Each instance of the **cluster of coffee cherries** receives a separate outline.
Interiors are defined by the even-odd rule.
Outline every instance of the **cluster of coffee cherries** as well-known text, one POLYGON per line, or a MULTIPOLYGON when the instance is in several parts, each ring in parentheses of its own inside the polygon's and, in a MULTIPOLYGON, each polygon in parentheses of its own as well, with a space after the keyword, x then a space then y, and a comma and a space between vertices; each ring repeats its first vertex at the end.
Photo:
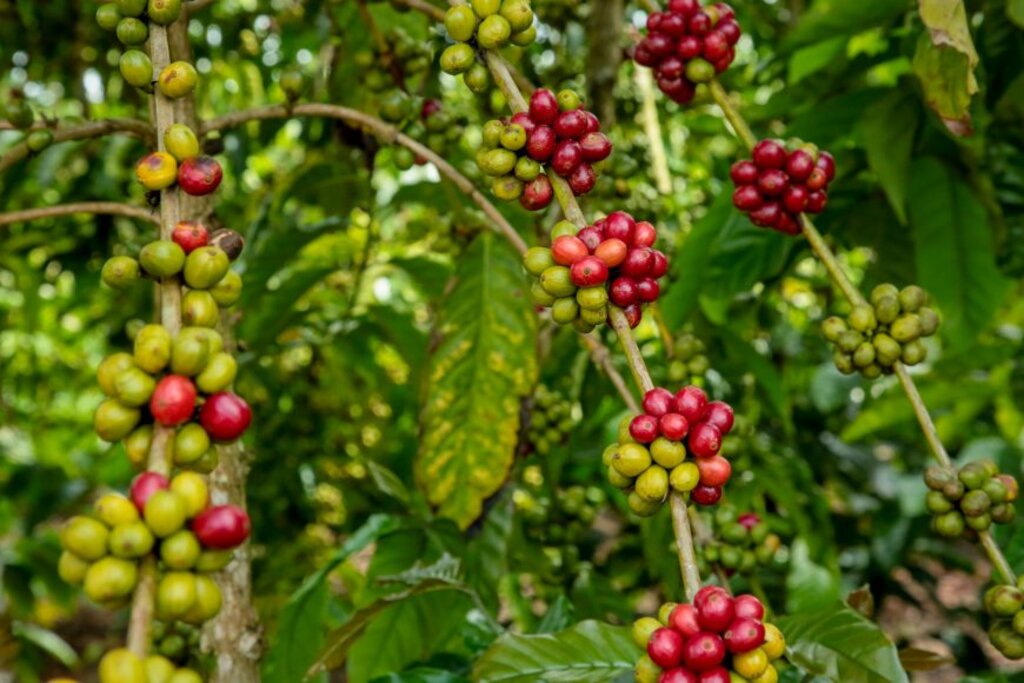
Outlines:
MULTIPOLYGON (((410 111, 406 112, 405 104, 400 105, 397 110, 388 112, 388 116, 399 115, 403 118, 393 122, 402 127, 406 135, 417 140, 422 140, 434 153, 443 154, 447 148, 462 136, 464 121, 451 114, 443 105, 441 101, 436 99, 426 99, 421 102, 403 93, 383 104, 381 112, 384 117, 385 109, 397 102, 410 102, 410 111)), ((392 145, 392 159, 398 170, 407 170, 415 165, 423 165, 427 161, 403 145, 392 145)))
POLYGON ((742 34, 732 8, 723 2, 702 8, 698 0, 669 0, 666 11, 650 13, 647 20, 647 34, 635 48, 634 59, 638 64, 654 69, 658 88, 677 103, 686 104, 693 100, 698 85, 712 80, 716 75, 728 69, 735 57, 734 47, 742 34))
POLYGON ((574 405, 566 396, 541 384, 534 392, 527 435, 527 439, 534 452, 540 455, 547 455, 555 448, 565 443, 577 421, 573 413, 574 405))
POLYGON ((730 572, 749 574, 761 567, 768 567, 773 565, 783 547, 781 538, 770 530, 767 524, 758 514, 751 512, 740 513, 733 505, 720 505, 713 515, 709 515, 714 540, 699 547, 704 562, 718 565, 730 572))
POLYGON ((477 48, 484 50, 498 50, 510 44, 522 47, 532 44, 536 38, 534 15, 529 0, 472 0, 467 4, 453 6, 446 12, 444 23, 449 39, 454 42, 441 53, 440 62, 441 70, 452 75, 463 75, 464 84, 475 93, 485 93, 490 87, 490 77, 488 69, 478 58, 477 48))
MULTIPOLYGON (((127 648, 118 648, 108 652, 101 658, 98 669, 100 683, 202 683, 203 680, 199 673, 190 668, 178 667, 169 659, 159 654, 153 654, 140 658, 127 648)), ((60 679, 49 683, 60 683, 64 679, 60 679)))
POLYGON ((211 457, 211 442, 230 442, 241 436, 252 420, 251 410, 244 400, 228 390, 237 373, 237 361, 223 349, 223 338, 214 328, 219 319, 219 306, 233 304, 240 294, 241 278, 230 267, 231 258, 241 252, 241 238, 232 231, 225 231, 219 244, 207 244, 207 229, 196 223, 179 223, 171 240, 158 240, 143 247, 137 260, 124 256, 111 258, 104 267, 102 279, 112 286, 125 286, 137 278, 140 266, 151 277, 166 278, 182 275, 187 288, 181 299, 184 326, 175 337, 163 325, 149 324, 135 332, 133 353, 118 352, 103 360, 97 371, 99 385, 108 398, 99 405, 94 416, 94 428, 101 438, 112 443, 124 439, 129 458, 135 463, 143 463, 152 438, 150 419, 159 425, 178 429, 170 446, 177 466, 202 468, 203 459, 211 457))
POLYGON ((1024 577, 1019 577, 1016 585, 999 585, 989 588, 984 594, 983 603, 990 620, 988 631, 989 638, 993 646, 1005 657, 1016 660, 1024 658, 1024 577))
POLYGON ((958 470, 935 465, 926 469, 924 477, 929 490, 926 499, 926 507, 932 515, 932 527, 935 532, 945 537, 954 538, 961 536, 966 530, 983 531, 989 529, 992 524, 1007 524, 1015 520, 1016 510, 1014 504, 1019 492, 1018 482, 1012 475, 1000 473, 997 465, 991 459, 968 463, 958 470))
POLYGON ((723 437, 733 428, 734 416, 732 408, 722 401, 709 401, 704 391, 696 386, 687 386, 675 394, 663 388, 655 388, 644 394, 642 414, 624 419, 619 429, 618 442, 608 447, 603 454, 603 462, 608 468, 608 481, 617 488, 633 489, 628 498, 629 509, 641 516, 649 516, 657 512, 671 490, 689 494, 692 501, 703 506, 714 505, 721 499, 723 487, 731 477, 732 466, 720 453, 723 437), (687 460, 688 453, 694 455, 694 460, 687 460))
POLYGON ((531 473, 527 467, 520 487, 516 489, 513 497, 524 536, 542 547, 543 558, 530 557, 530 565, 536 567, 542 582, 551 585, 562 585, 575 579, 580 568, 581 560, 586 560, 595 543, 596 536, 592 530, 593 523, 607 500, 606 494, 598 487, 569 486, 551 491, 545 488, 538 473, 531 473))
POLYGON ((647 617, 637 620, 633 626, 633 640, 646 652, 635 666, 635 680, 639 683, 734 683, 738 680, 754 683, 776 683, 779 674, 772 663, 784 654, 786 642, 778 627, 764 621, 765 611, 761 602, 752 595, 731 596, 724 588, 708 585, 697 592, 692 604, 667 603, 660 608, 658 618, 647 617))
POLYGON ((897 361, 911 367, 927 359, 927 348, 922 340, 935 334, 940 322, 938 315, 929 305, 929 298, 925 291, 916 285, 907 286, 901 290, 891 284, 880 284, 872 290, 869 304, 855 306, 845 319, 835 316, 826 319, 822 326, 824 337, 835 346, 833 360, 841 373, 850 374, 859 371, 865 378, 872 379, 892 372, 897 361))
POLYGON ((161 577, 158 582, 156 604, 158 617, 165 620, 181 620, 198 625, 216 615, 221 607, 221 592, 208 573, 222 569, 230 559, 230 550, 241 544, 249 535, 249 519, 244 511, 232 505, 210 506, 207 486, 202 476, 193 472, 182 472, 170 480, 154 471, 138 475, 133 483, 129 498, 118 494, 106 494, 95 503, 93 516, 76 516, 67 521, 61 533, 62 553, 58 566, 59 575, 70 584, 82 585, 87 596, 99 604, 116 606, 129 597, 138 582, 138 561, 152 553, 160 559, 161 577))
POLYGON ((685 383, 694 384, 702 381, 705 375, 710 368, 710 363, 704 342, 692 333, 686 332, 677 336, 673 344, 673 353, 668 368, 668 379, 675 384, 685 383))
POLYGON ((783 142, 765 138, 755 145, 751 160, 742 160, 732 166, 730 176, 736 186, 732 199, 735 207, 746 214, 755 225, 793 235, 801 233, 800 213, 818 214, 824 210, 828 200, 827 189, 835 174, 835 161, 828 152, 818 151, 814 146, 793 142, 787 147, 783 142))
POLYGON ((200 628, 182 621, 165 622, 160 620, 155 620, 151 628, 152 649, 156 654, 152 656, 168 660, 178 666, 184 666, 198 651, 200 646, 201 634, 200 628))
POLYGON ((147 92, 153 92, 155 83, 156 89, 168 98, 180 98, 192 92, 198 81, 198 74, 193 65, 184 61, 173 62, 165 67, 154 80, 154 66, 149 56, 141 48, 149 38, 149 24, 164 26, 171 24, 179 17, 182 7, 182 0, 118 0, 101 5, 96 12, 96 21, 102 29, 116 32, 118 40, 128 48, 120 57, 119 66, 121 75, 128 84, 147 92))
POLYGON ((569 221, 560 221, 552 230, 552 248, 534 247, 527 251, 524 260, 525 269, 537 278, 531 289, 534 305, 550 308, 553 320, 560 324, 573 324, 580 332, 589 332, 607 320, 609 302, 622 309, 631 327, 636 327, 642 319, 642 305, 656 300, 660 293, 659 279, 667 272, 668 263, 664 253, 652 248, 657 236, 656 228, 647 221, 636 222, 628 213, 617 211, 578 231, 569 221))
POLYGON ((432 57, 428 44, 414 38, 401 28, 394 26, 382 34, 387 47, 387 54, 382 53, 375 42, 369 49, 357 51, 353 56, 353 62, 360 70, 361 83, 372 92, 381 94, 383 102, 387 102, 392 95, 403 92, 396 81, 401 82, 429 75, 432 57))
POLYGON ((152 152, 141 159, 136 166, 136 177, 149 193, 153 193, 170 188, 176 184, 183 191, 190 195, 201 196, 210 194, 218 188, 223 178, 223 171, 219 162, 211 156, 202 154, 199 141, 194 131, 187 125, 178 123, 170 126, 163 137, 165 150, 152 152))
POLYGON ((493 177, 492 190, 498 198, 509 201, 518 199, 523 207, 529 210, 542 210, 550 204, 554 195, 550 180, 544 173, 545 166, 566 180, 575 196, 585 195, 593 189, 597 179, 594 166, 608 158, 612 150, 612 142, 600 130, 600 123, 595 115, 583 108, 583 101, 576 92, 568 89, 556 93, 546 89, 538 89, 532 94, 527 111, 517 113, 507 120, 491 120, 484 126, 482 145, 475 160, 483 172, 493 177))
POLYGON ((37 154, 43 151, 53 143, 54 139, 53 132, 48 128, 32 128, 35 121, 35 114, 23 91, 18 88, 10 92, 4 102, 0 102, 0 113, 15 129, 27 132, 24 141, 30 153, 37 154))

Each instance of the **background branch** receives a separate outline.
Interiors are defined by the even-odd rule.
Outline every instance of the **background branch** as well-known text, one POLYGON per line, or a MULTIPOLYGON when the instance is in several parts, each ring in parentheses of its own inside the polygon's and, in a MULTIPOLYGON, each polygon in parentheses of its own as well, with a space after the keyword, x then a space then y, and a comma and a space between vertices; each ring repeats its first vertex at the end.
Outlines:
POLYGON ((115 202, 78 202, 53 206, 0 213, 0 226, 17 223, 78 214, 111 215, 121 216, 154 224, 159 224, 159 218, 150 211, 146 209, 127 204, 115 202))
MULTIPOLYGON (((148 144, 152 144, 154 140, 154 127, 146 122, 133 119, 106 119, 65 127, 59 127, 53 128, 54 143, 102 137, 113 134, 125 134, 141 138, 148 144)), ((26 143, 22 141, 12 147, 0 157, 0 175, 14 164, 28 157, 31 153, 26 143)))

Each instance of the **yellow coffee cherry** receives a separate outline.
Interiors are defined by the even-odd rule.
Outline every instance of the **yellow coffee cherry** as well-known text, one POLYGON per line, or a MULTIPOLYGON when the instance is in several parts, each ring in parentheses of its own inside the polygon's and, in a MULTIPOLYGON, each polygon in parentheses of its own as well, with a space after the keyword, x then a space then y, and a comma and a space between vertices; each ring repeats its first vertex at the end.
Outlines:
POLYGON ((152 152, 139 161, 136 167, 136 176, 140 183, 148 190, 154 191, 166 189, 176 182, 177 174, 177 162, 173 156, 166 152, 152 152))
POLYGON ((764 674, 769 665, 769 659, 763 648, 759 648, 733 656, 733 667, 737 673, 749 679, 755 679, 764 674))

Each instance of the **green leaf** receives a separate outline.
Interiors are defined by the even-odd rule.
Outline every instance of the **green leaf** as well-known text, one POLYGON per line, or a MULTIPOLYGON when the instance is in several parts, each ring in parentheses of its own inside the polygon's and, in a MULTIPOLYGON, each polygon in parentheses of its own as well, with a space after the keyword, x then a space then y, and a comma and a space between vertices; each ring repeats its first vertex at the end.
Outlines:
POLYGON ((851 2, 847 0, 817 0, 800 18, 799 22, 788 35, 782 45, 783 52, 805 45, 838 36, 849 36, 877 26, 885 25, 904 14, 912 5, 912 0, 862 0, 858 2, 851 2))
POLYGON ((980 61, 969 30, 966 11, 962 0, 919 0, 920 16, 927 30, 919 39, 913 61, 913 69, 920 79, 928 106, 937 113, 951 132, 958 135, 969 135, 972 129, 969 109, 971 98, 979 90, 974 71, 980 61))
POLYGON ((584 621, 569 629, 555 634, 525 635, 507 634, 499 639, 483 654, 474 667, 473 680, 477 683, 536 683, 541 680, 550 683, 609 683, 627 672, 631 672, 640 653, 633 643, 627 627, 618 627, 594 621, 584 621))
POLYGON ((371 517, 343 543, 326 564, 315 574, 309 577, 289 599, 281 615, 278 629, 266 658, 262 679, 268 683, 293 683, 302 679, 322 647, 326 613, 330 595, 326 580, 331 571, 345 560, 397 526, 397 520, 386 515, 378 514, 371 517))
POLYGON ((792 546, 789 573, 786 580, 787 592, 786 606, 789 612, 798 612, 817 609, 838 599, 840 594, 839 579, 825 567, 818 564, 810 557, 810 551, 806 541, 801 538, 795 541, 792 546))
POLYGON ((13 635, 36 646, 68 668, 73 668, 78 665, 79 659, 74 649, 58 634, 41 626, 26 622, 14 621, 11 630, 13 635))
POLYGON ((836 36, 800 49, 793 53, 789 60, 788 67, 788 81, 790 85, 795 85, 805 78, 834 63, 836 59, 844 53, 847 42, 846 36, 836 36))
POLYGON ((418 667, 402 673, 393 673, 372 679, 371 683, 469 683, 469 679, 442 669, 418 667))
POLYGON ((919 109, 914 99, 907 91, 894 90, 890 95, 867 109, 860 119, 858 128, 867 156, 869 164, 878 176, 878 180, 901 223, 907 224, 906 208, 907 180, 909 175, 914 138, 920 120, 919 109))
POLYGON ((538 624, 536 631, 538 633, 550 633, 563 630, 569 627, 574 619, 575 609, 572 603, 564 594, 560 593, 554 601, 550 603, 547 610, 538 624))
POLYGON ((902 683, 909 680, 900 663, 898 653, 893 643, 877 625, 865 619, 847 605, 837 602, 825 608, 781 618, 776 623, 786 637, 788 658, 794 664, 811 674, 827 676, 830 680, 846 683, 902 683))
POLYGON ((934 158, 923 158, 913 163, 909 196, 911 226, 914 234, 919 282, 933 297, 942 315, 945 334, 956 345, 964 346, 985 329, 999 306, 1008 283, 1000 273, 995 263, 992 230, 987 212, 966 183, 961 180, 949 166, 934 158))
POLYGON ((774 414, 785 422, 788 428, 792 427, 788 396, 781 376, 770 360, 760 353, 747 341, 724 326, 719 331, 728 355, 739 360, 742 367, 754 377, 757 388, 767 400, 768 405, 774 414))
POLYGON ((364 626, 365 632, 351 648, 347 670, 349 683, 365 683, 375 677, 404 669, 410 665, 427 661, 435 654, 457 652, 468 655, 462 642, 461 630, 473 605, 470 597, 453 585, 439 586, 391 605, 377 615, 370 624, 364 626))
POLYGON ((672 329, 679 329, 696 307, 700 294, 706 279, 705 274, 709 264, 711 252, 725 221, 739 220, 739 214, 733 210, 729 193, 722 192, 704 217, 697 222, 671 261, 671 282, 659 303, 667 324, 672 329))
POLYGON ((498 586, 501 577, 508 572, 509 539, 511 532, 515 507, 510 492, 506 490, 491 508, 485 519, 481 530, 468 545, 465 558, 466 568, 466 580, 477 592, 486 607, 496 613, 499 605, 498 586))
POLYGON ((441 340, 430 359, 429 386, 421 420, 422 430, 421 446, 415 465, 417 483, 440 514, 456 521, 462 529, 468 527, 481 513, 483 501, 498 491, 512 466, 519 424, 518 399, 529 391, 537 375, 535 343, 536 319, 527 295, 526 281, 516 253, 490 233, 482 233, 463 257, 457 277, 458 284, 443 303, 440 319, 441 340))
POLYGON ((385 595, 357 611, 345 624, 328 635, 323 650, 309 670, 309 676, 323 671, 336 669, 344 664, 352 647, 373 621, 376 616, 388 608, 414 597, 437 591, 465 591, 465 587, 446 578, 429 578, 403 590, 385 595))
POLYGON ((905 670, 918 672, 931 671, 953 664, 957 661, 951 656, 917 648, 904 648, 899 651, 899 656, 901 664, 905 670))
POLYGON ((1008 0, 1007 5, 1007 15, 1010 20, 1020 28, 1024 29, 1024 0, 1008 0))

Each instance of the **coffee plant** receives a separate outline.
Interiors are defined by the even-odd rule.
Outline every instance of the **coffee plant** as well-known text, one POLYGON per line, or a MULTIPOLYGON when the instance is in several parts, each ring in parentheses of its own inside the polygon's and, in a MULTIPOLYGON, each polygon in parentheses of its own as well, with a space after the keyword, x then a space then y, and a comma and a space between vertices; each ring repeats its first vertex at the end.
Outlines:
POLYGON ((223 0, 112 0, 0 5, 0 481, 0 681, 67 683, 523 682, 756 683, 811 681, 1010 680, 1024 656, 1024 538, 1016 521, 1024 430, 1020 289, 1024 188, 1020 181, 1024 7, 1012 0, 728 3, 693 0, 321 0, 264 4, 223 0))

